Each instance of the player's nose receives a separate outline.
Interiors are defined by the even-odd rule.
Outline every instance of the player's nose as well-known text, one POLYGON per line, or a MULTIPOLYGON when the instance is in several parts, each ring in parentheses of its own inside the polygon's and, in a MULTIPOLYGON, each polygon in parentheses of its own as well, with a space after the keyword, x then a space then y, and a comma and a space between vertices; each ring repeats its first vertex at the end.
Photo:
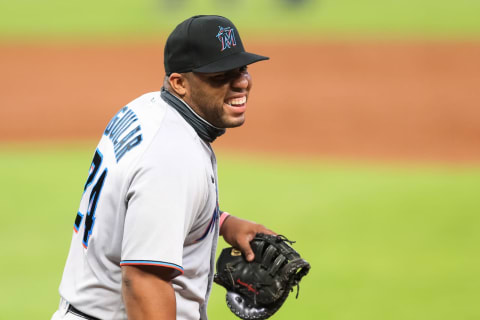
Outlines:
POLYGON ((243 73, 239 73, 233 80, 232 78, 231 87, 238 90, 239 89, 243 90, 249 88, 251 85, 251 77, 249 73, 247 72, 241 72, 243 73))

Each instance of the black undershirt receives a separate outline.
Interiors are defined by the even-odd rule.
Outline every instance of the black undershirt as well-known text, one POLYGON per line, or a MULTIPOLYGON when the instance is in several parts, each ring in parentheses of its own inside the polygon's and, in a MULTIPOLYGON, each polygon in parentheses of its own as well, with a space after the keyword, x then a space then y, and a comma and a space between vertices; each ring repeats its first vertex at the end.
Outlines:
POLYGON ((165 101, 177 111, 193 128, 200 137, 207 142, 211 143, 218 137, 225 133, 225 129, 218 128, 213 126, 194 112, 185 102, 168 91, 162 86, 161 93, 161 98, 165 101))

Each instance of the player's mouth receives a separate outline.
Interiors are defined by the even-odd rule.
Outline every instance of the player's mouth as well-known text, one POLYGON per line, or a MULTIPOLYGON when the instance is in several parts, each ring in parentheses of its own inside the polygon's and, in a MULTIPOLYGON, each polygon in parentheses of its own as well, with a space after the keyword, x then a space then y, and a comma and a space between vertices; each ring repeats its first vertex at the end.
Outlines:
POLYGON ((247 96, 245 95, 246 96, 237 97, 226 100, 225 104, 231 108, 229 108, 232 112, 237 113, 243 113, 247 110, 246 109, 247 96))
POLYGON ((245 105, 247 100, 246 96, 242 96, 244 97, 235 98, 227 100, 226 104, 227 104, 232 107, 241 107, 245 105))

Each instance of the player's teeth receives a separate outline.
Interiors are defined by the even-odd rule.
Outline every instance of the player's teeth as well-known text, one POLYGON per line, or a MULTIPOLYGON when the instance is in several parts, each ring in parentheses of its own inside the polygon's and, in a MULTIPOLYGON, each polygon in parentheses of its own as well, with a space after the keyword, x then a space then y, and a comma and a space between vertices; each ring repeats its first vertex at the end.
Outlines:
POLYGON ((243 98, 238 98, 230 100, 228 103, 228 104, 232 106, 235 105, 241 105, 245 103, 246 101, 246 97, 241 97, 243 98))

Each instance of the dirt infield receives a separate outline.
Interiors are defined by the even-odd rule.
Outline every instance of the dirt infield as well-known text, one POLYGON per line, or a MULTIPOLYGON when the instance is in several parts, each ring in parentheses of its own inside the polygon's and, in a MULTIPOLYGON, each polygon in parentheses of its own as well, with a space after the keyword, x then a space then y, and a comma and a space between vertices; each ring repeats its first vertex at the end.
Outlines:
MULTIPOLYGON (((313 44, 298 43, 284 44, 253 44, 246 49, 271 56, 271 61, 259 63, 250 67, 254 82, 245 127, 231 130, 214 145, 219 148, 313 154, 322 156, 452 161, 457 162, 480 162, 480 43, 319 43, 313 44)), ((0 93, 2 105, 0 109, 0 140, 4 141, 85 138, 97 138, 112 115, 122 106, 142 93, 159 90, 163 76, 161 40, 155 44, 82 46, 64 45, 35 46, 31 45, 0 45, 0 93)))

